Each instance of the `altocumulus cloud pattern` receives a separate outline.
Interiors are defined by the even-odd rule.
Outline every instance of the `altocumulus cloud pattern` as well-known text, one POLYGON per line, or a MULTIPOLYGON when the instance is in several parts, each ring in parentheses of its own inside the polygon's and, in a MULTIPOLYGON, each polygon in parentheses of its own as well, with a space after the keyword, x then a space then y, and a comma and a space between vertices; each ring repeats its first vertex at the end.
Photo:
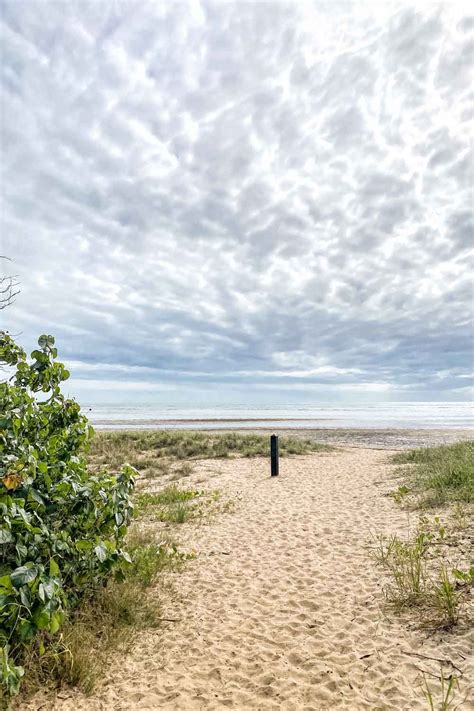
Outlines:
POLYGON ((296 386, 304 390, 434 394, 467 398, 472 367, 472 159, 470 153, 474 19, 465 3, 235 2, 14 2, 1 2, 2 82, 2 181, 1 252, 11 257, 23 289, 14 306, 3 312, 8 327, 32 347, 36 334, 54 332, 64 355, 85 387, 156 388, 248 385, 279 390, 296 386))

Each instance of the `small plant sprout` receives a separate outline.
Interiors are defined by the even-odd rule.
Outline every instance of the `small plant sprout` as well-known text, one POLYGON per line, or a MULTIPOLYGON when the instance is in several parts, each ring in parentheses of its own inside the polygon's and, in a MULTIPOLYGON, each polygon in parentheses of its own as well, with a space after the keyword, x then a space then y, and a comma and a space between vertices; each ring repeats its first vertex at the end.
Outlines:
POLYGON ((439 699, 435 699, 434 695, 426 679, 425 673, 423 674, 424 682, 424 694, 429 706, 430 711, 449 711, 452 707, 453 709, 454 697, 457 688, 459 691, 459 685, 458 678, 453 673, 446 677, 441 670, 440 680, 441 684, 439 695, 439 699))
POLYGON ((443 565, 440 572, 438 581, 435 585, 432 595, 433 606, 439 614, 441 623, 445 626, 452 626, 458 621, 459 613, 459 606, 460 596, 456 589, 455 585, 450 579, 446 566, 443 565))
POLYGON ((410 492, 411 491, 409 487, 405 485, 401 485, 396 490, 389 493, 389 495, 396 503, 401 504, 405 499, 410 492))
POLYGON ((452 572, 454 577, 459 581, 463 583, 474 584, 474 566, 465 571, 463 571, 455 568, 452 572))

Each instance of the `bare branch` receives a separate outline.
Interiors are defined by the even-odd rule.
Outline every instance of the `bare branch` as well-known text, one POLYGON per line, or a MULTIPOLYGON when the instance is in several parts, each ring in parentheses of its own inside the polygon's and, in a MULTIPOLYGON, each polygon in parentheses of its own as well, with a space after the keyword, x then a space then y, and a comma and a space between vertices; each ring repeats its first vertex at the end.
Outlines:
MULTIPOLYGON (((19 284, 15 276, 0 276, 0 310, 4 309, 8 306, 12 304, 15 298, 20 293, 19 284)), ((4 259, 11 261, 7 256, 0 255, 0 259, 4 259)))

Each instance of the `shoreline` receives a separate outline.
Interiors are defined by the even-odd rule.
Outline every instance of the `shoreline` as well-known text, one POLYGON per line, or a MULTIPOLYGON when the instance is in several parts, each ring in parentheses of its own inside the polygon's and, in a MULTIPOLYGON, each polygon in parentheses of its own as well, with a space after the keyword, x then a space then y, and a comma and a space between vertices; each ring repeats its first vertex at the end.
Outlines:
POLYGON ((96 425, 112 425, 116 424, 125 425, 141 424, 148 425, 170 425, 201 424, 218 425, 221 423, 268 423, 294 422, 317 422, 332 421, 325 418, 311 418, 309 419, 299 418, 239 418, 173 418, 125 419, 121 420, 117 419, 108 419, 96 420, 96 425))

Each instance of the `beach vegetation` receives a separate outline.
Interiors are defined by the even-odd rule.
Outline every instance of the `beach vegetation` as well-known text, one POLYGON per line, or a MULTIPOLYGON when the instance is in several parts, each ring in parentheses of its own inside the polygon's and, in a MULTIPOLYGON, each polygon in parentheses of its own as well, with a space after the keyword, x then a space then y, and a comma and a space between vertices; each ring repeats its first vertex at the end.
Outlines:
POLYGON ((146 516, 157 522, 182 524, 186 522, 199 520, 201 522, 217 513, 225 513, 232 509, 232 501, 222 501, 222 494, 219 490, 210 491, 182 489, 175 484, 171 484, 157 492, 145 492, 137 495, 135 501, 135 512, 137 516, 146 516))
POLYGON ((448 445, 442 445, 434 447, 415 449, 397 453, 393 458, 394 463, 400 465, 399 474, 404 478, 404 485, 398 489, 398 493, 403 488, 404 494, 403 499, 410 493, 409 501, 418 507, 432 507, 454 502, 474 503, 474 440, 448 445))
POLYGON ((429 706, 430 711, 448 711, 453 708, 453 704, 455 703, 455 695, 457 690, 459 690, 459 681, 457 676, 452 673, 446 676, 442 669, 439 677, 440 685, 438 698, 435 698, 435 693, 426 679, 426 674, 423 675, 424 683, 424 694, 429 706))
POLYGON ((181 489, 175 484, 168 486, 157 492, 140 494, 136 499, 139 509, 147 508, 150 506, 170 506, 187 502, 203 494, 204 492, 193 490, 181 489))
POLYGON ((29 646, 24 655, 24 665, 27 670, 22 691, 24 698, 41 689, 67 685, 78 687, 86 694, 90 694, 104 675, 110 656, 117 653, 125 654, 131 647, 134 637, 141 630, 159 627, 163 620, 160 596, 150 593, 150 589, 164 573, 177 571, 192 555, 180 552, 172 540, 153 541, 147 532, 132 526, 127 536, 126 543, 132 562, 122 579, 109 578, 105 585, 89 591, 75 608, 68 610, 60 635, 51 636, 44 632, 35 645, 29 646))
POLYGON ((450 575, 446 566, 442 564, 438 578, 430 592, 431 596, 430 601, 434 610, 438 613, 439 620, 447 626, 450 627, 456 624, 458 620, 460 599, 461 593, 456 588, 456 584, 454 572, 450 575))
MULTIPOLYGON (((119 469, 127 460, 140 471, 145 468, 155 469, 158 474, 173 474, 184 477, 189 475, 192 460, 237 457, 269 456, 269 439, 268 435, 237 433, 217 433, 190 431, 167 431, 140 431, 96 432, 92 441, 90 453, 91 465, 99 467, 106 463, 113 468, 119 469), (184 461, 180 468, 170 466, 175 460, 184 461)), ((281 436, 279 440, 279 456, 301 455, 316 452, 328 452, 334 449, 329 445, 317 443, 307 438, 292 436, 281 436)))
POLYGON ((414 539, 404 540, 395 535, 390 536, 385 541, 383 537, 377 537, 377 544, 374 550, 376 557, 384 566, 389 576, 389 583, 386 588, 387 599, 398 606, 409 606, 418 603, 426 593, 427 585, 427 573, 426 560, 427 544, 426 537, 423 532, 419 532, 414 539))
POLYGON ((399 486, 396 490, 389 492, 389 496, 397 503, 403 503, 408 494, 410 494, 411 491, 409 487, 404 484, 399 486))
POLYGON ((147 492, 139 494, 136 499, 136 509, 137 515, 145 513, 152 514, 154 520, 172 523, 183 523, 196 516, 198 512, 198 507, 190 503, 196 498, 204 495, 204 492, 193 490, 179 489, 175 483, 166 487, 160 491, 151 493, 147 492))
POLYGON ((6 332, 0 335, 0 360, 9 376, 0 386, 0 687, 5 698, 18 692, 29 652, 34 647, 41 651, 62 633, 65 622, 84 597, 103 586, 112 575, 120 576, 131 562, 124 540, 133 512, 132 493, 136 471, 125 464, 119 472, 90 474, 85 457, 92 431, 78 404, 62 395, 61 384, 70 376, 63 364, 58 361, 53 336, 41 336, 30 359, 6 332))
POLYGON ((373 556, 384 568, 388 577, 385 593, 387 600, 400 609, 415 605, 419 608, 423 622, 438 627, 450 628, 458 622, 467 594, 474 583, 474 568, 460 568, 459 561, 469 561, 471 557, 472 504, 474 500, 474 440, 452 444, 399 452, 391 460, 399 466, 398 473, 404 481, 390 496, 398 503, 407 508, 421 508, 424 512, 419 516, 415 534, 403 541, 397 536, 374 535, 371 548, 373 556), (431 507, 437 507, 436 516, 428 511, 431 507))
POLYGON ((154 536, 145 530, 134 527, 127 536, 126 545, 132 561, 127 571, 126 580, 130 580, 146 588, 156 583, 160 573, 180 570, 183 564, 194 556, 180 551, 177 545, 172 539, 161 537, 159 541, 153 540, 154 536))
POLYGON ((454 530, 459 531, 464 531, 469 528, 472 521, 472 515, 468 509, 472 509, 472 507, 462 503, 463 502, 455 502, 451 509, 451 519, 452 525, 454 530))
POLYGON ((474 568, 462 569, 456 568, 448 564, 440 550, 443 545, 450 549, 453 538, 437 516, 430 530, 429 522, 425 517, 421 520, 414 535, 403 539, 395 535, 373 535, 370 549, 373 557, 384 568, 387 578, 384 593, 387 602, 399 611, 416 607, 419 617, 424 625, 440 628, 449 628, 457 624, 462 607, 474 582, 474 568))
POLYGON ((22 689, 23 697, 27 697, 43 688, 55 688, 66 685, 77 687, 87 694, 91 694, 104 674, 112 654, 125 654, 131 647, 134 638, 140 630, 158 628, 164 620, 161 601, 156 586, 166 573, 179 572, 187 561, 193 558, 194 554, 180 551, 174 539, 163 535, 157 540, 155 531, 151 531, 136 522, 130 526, 124 543, 131 560, 123 575, 109 578, 104 585, 90 590, 75 608, 68 610, 60 634, 52 637, 45 634, 25 651, 24 665, 27 670, 22 689))

